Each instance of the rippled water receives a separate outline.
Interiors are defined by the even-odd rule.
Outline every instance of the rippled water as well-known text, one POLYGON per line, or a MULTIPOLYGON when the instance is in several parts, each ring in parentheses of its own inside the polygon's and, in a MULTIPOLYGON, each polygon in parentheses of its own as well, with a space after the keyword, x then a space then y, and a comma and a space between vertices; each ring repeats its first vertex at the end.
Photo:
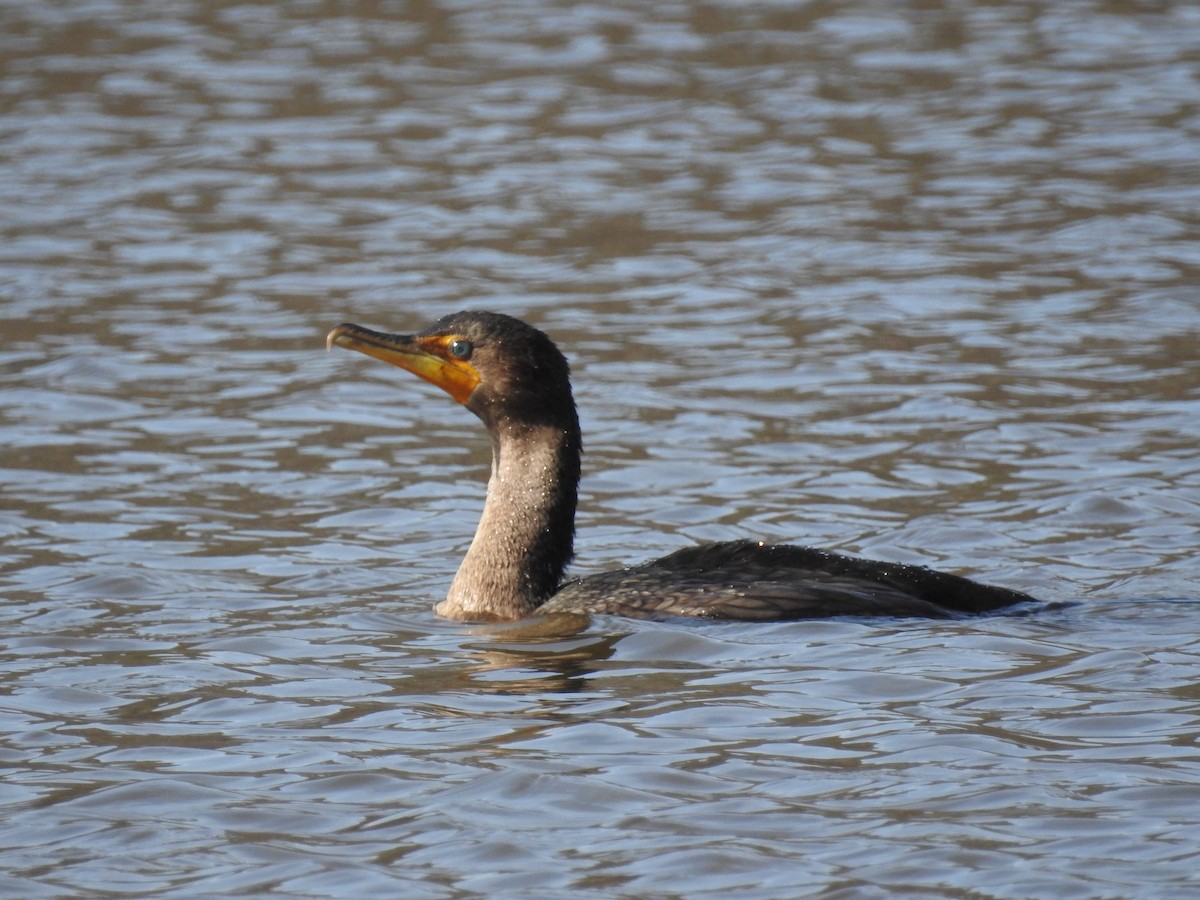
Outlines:
POLYGON ((1165 897, 1200 886, 1200 597, 1200 360, 1200 12, 1189 2, 679 4, 97 2, 0 4, 0 517, 3 632, 0 638, 0 892, 7 896, 744 896, 1165 897), (346 353, 323 354, 323 334, 341 320, 406 331, 462 306, 516 313, 547 329, 572 358, 587 441, 577 572, 610 567, 706 539, 760 536, 939 566, 1066 604, 1034 615, 961 622, 849 622, 717 625, 598 620, 557 630, 467 628, 432 616, 475 526, 487 464, 487 443, 473 417, 404 373, 346 353))

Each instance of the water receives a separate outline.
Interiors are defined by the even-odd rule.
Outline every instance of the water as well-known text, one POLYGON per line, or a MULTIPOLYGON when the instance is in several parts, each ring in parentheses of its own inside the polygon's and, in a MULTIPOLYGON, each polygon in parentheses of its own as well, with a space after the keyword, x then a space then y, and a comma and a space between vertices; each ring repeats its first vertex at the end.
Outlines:
POLYGON ((118 1, 0 5, 0 499, 3 637, 0 641, 0 892, 7 896, 751 896, 1146 897, 1195 891, 1200 795, 1198 656, 1200 332, 1200 13, 1181 2, 709 4, 143 3, 118 1), (462 306, 510 311, 546 328, 572 358, 587 446, 576 572, 612 567, 702 540, 756 536, 947 568, 1067 605, 1031 616, 958 622, 827 622, 740 626, 595 620, 534 630, 463 627, 432 616, 475 525, 487 463, 486 440, 470 415, 406 374, 352 354, 321 352, 324 332, 342 320, 407 331, 462 306))

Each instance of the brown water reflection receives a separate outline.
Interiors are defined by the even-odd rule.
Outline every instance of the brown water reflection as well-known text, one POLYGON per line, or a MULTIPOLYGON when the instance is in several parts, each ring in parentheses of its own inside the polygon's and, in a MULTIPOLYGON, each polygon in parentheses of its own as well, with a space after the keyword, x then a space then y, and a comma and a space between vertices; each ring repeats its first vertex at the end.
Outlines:
POLYGON ((97 2, 0 5, 0 767, 2 894, 573 896, 842 895, 1135 896, 1186 893, 1197 884, 1197 612, 1200 218, 1198 13, 1189 2, 694 4, 97 2), (1040 616, 961 623, 819 623, 721 627, 595 620, 576 633, 521 635, 466 629, 431 616, 475 525, 488 450, 473 418, 400 374, 321 354, 321 336, 342 319, 406 330, 468 305, 518 314, 549 330, 572 358, 587 437, 577 571, 617 566, 697 540, 760 536, 939 566, 1079 605, 1040 616))

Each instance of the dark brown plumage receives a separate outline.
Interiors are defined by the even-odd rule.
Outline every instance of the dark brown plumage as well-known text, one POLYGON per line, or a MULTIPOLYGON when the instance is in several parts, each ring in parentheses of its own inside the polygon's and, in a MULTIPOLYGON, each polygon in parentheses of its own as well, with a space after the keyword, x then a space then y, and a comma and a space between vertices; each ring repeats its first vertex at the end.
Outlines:
POLYGON ((485 505, 476 534, 438 614, 465 621, 509 621, 544 612, 590 612, 642 617, 684 616, 759 621, 848 616, 952 617, 993 611, 1033 599, 1025 594, 925 568, 860 559, 808 548, 743 541, 698 545, 637 566, 560 583, 572 553, 582 443, 566 360, 546 334, 512 317, 488 312, 462 312, 445 317, 416 335, 385 334, 350 324, 338 325, 329 335, 326 343, 356 350, 402 367, 442 388, 482 419, 492 439, 493 461, 485 505))

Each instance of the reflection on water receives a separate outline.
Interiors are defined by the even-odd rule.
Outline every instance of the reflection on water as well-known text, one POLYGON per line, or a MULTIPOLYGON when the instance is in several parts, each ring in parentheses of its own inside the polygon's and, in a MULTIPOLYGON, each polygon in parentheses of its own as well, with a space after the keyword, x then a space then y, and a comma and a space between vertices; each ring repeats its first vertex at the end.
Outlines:
POLYGON ((74 893, 504 896, 858 895, 1123 896, 1188 892, 1197 867, 1197 612, 1200 203, 1196 9, 1189 2, 727 5, 157 3, 99 2, 0 6, 0 430, 0 749, 4 896, 74 893), (481 506, 488 447, 475 419, 404 374, 321 354, 322 335, 345 319, 406 331, 463 306, 509 311, 547 329, 571 356, 587 445, 576 572, 611 568, 699 540, 757 537, 933 565, 1075 604, 1031 617, 955 622, 817 622, 746 626, 610 620, 476 630, 433 618, 481 506))
POLYGON ((565 613, 532 619, 514 626, 475 627, 470 630, 479 632, 477 644, 465 640, 460 646, 479 661, 471 673, 472 683, 479 689, 513 693, 575 692, 585 689, 587 679, 596 673, 598 664, 610 658, 621 635, 585 631, 590 623, 589 617, 582 614, 565 613))

